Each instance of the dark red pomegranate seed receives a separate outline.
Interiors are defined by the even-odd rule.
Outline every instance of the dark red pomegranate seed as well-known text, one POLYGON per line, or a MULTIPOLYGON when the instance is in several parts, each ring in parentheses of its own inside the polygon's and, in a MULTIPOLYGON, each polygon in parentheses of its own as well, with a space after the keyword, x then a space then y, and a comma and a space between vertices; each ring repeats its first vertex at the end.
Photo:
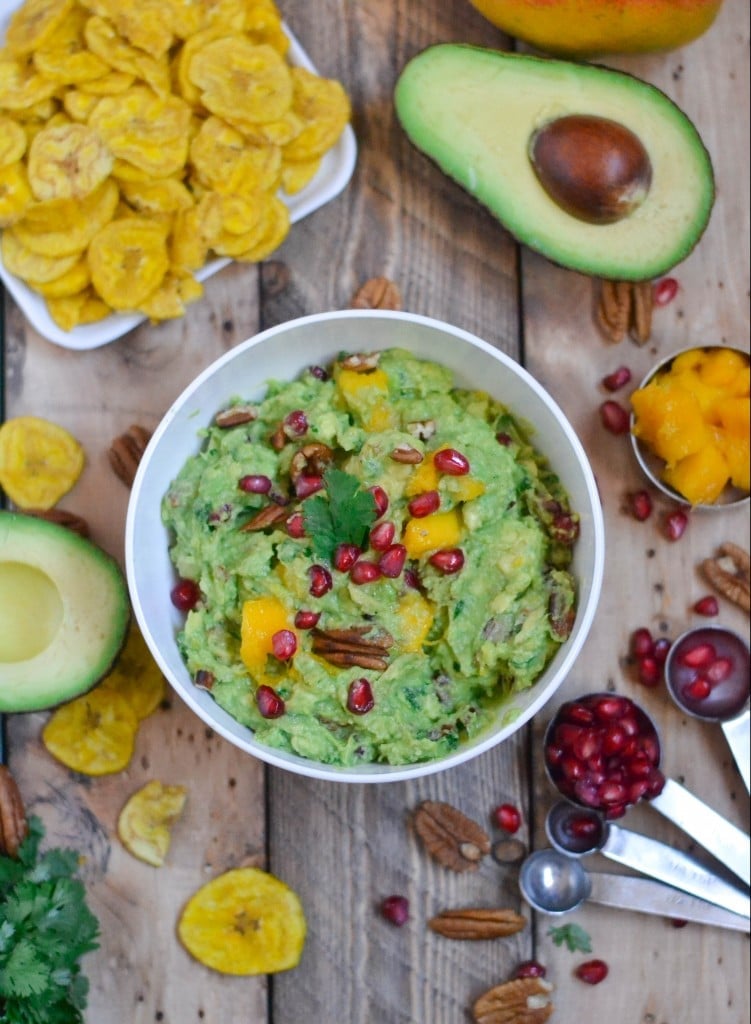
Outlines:
POLYGON ((597 838, 601 831, 601 826, 599 822, 595 817, 585 814, 571 816, 566 822, 565 830, 572 838, 593 840, 597 838))
POLYGON ((327 371, 322 367, 317 365, 313 365, 309 367, 309 371, 313 377, 321 381, 326 381, 329 379, 329 375, 327 371))
POLYGON ((645 627, 640 627, 632 632, 630 646, 632 655, 637 658, 648 656, 652 656, 654 651, 654 641, 650 630, 645 627))
POLYGON ((395 526, 393 522, 385 521, 378 524, 370 531, 369 540, 370 545, 374 550, 383 551, 387 550, 393 542, 395 534, 395 526))
POLYGON ((445 474, 458 476, 467 474, 470 470, 470 466, 469 462, 465 456, 457 450, 450 448, 438 450, 434 455, 433 460, 434 465, 438 471, 445 474))
POLYGON ((653 290, 653 300, 655 305, 660 307, 668 305, 675 297, 679 289, 679 285, 676 279, 671 277, 667 277, 656 283, 653 290))
POLYGON ((680 509, 667 514, 664 520, 664 528, 667 538, 672 541, 676 541, 680 539, 685 532, 689 522, 688 515, 680 509))
POLYGON ((397 578, 402 572, 407 556, 407 549, 403 545, 397 544, 388 548, 380 557, 378 562, 378 566, 382 575, 391 578, 397 578))
POLYGON ((684 928, 688 925, 688 921, 686 919, 672 918, 671 917, 670 922, 673 928, 680 929, 684 928))
POLYGON ((323 478, 318 475, 300 475, 294 482, 294 489, 297 497, 303 499, 323 489, 324 483, 323 478))
POLYGON ((640 490, 629 494, 628 499, 631 512, 634 518, 639 521, 644 521, 648 519, 652 513, 653 507, 651 496, 646 490, 640 490))
POLYGON ((302 513, 296 512, 291 515, 286 521, 285 525, 288 535, 296 539, 299 539, 305 536, 304 521, 302 513))
POLYGON ((392 895, 384 899, 381 904, 381 910, 382 916, 392 924, 398 927, 402 926, 409 920, 409 902, 407 898, 399 895, 392 895))
POLYGON ((550 536, 555 541, 567 545, 571 545, 577 540, 580 530, 579 521, 570 514, 561 512, 555 515, 552 520, 549 528, 550 536))
POLYGON ((404 584, 412 589, 419 590, 420 588, 420 578, 416 571, 412 569, 407 569, 404 574, 404 584))
POLYGON ((513 442, 512 437, 508 433, 502 432, 496 433, 496 439, 499 444, 505 447, 510 446, 513 442))
POLYGON ((679 659, 681 663, 689 667, 696 668, 702 668, 707 666, 716 659, 716 652, 714 646, 708 642, 699 643, 685 651, 680 655, 679 659))
POLYGON ((643 685, 651 688, 656 687, 660 683, 662 676, 662 667, 653 656, 644 656, 638 660, 637 666, 639 682, 643 685))
POLYGON ((375 581, 380 578, 382 574, 378 565, 370 561, 360 560, 355 563, 350 571, 349 577, 352 582, 358 585, 368 584, 375 581))
POLYGON ((565 713, 565 718, 567 722, 579 725, 591 725, 595 720, 595 716, 592 710, 580 704, 571 704, 567 709, 565 713))
POLYGON ((238 485, 240 489, 247 493, 251 493, 266 494, 271 490, 272 482, 268 476, 262 475, 245 475, 239 481, 238 485))
POLYGON ((189 579, 181 579, 175 584, 170 593, 170 598, 173 605, 180 611, 187 612, 193 609, 200 599, 201 595, 200 589, 197 583, 189 579))
POLYGON ((514 834, 519 830, 522 820, 521 814, 517 807, 512 804, 507 803, 503 803, 494 810, 494 818, 499 827, 510 834, 514 834))
POLYGON ((600 416, 603 426, 610 432, 617 435, 623 434, 628 432, 630 423, 629 414, 620 404, 612 400, 607 400, 600 405, 600 416))
POLYGON ((367 678, 361 678, 351 682, 348 689, 347 704, 347 708, 351 713, 360 715, 368 713, 374 706, 374 698, 370 682, 367 678))
POLYGON ((700 701, 705 699, 711 694, 711 685, 708 679, 702 676, 699 676, 684 687, 682 691, 687 698, 700 701))
POLYGON ((377 484, 369 488, 370 493, 373 495, 375 504, 375 518, 379 518, 384 515, 388 508, 389 504, 389 499, 385 490, 377 484))
POLYGON ((717 598, 713 595, 707 595, 697 600, 693 607, 694 612, 705 617, 713 617, 718 615, 719 611, 719 604, 717 598))
POLYGON ((418 495, 409 502, 408 507, 410 515, 416 518, 423 518, 435 512, 440 507, 440 497, 437 491, 433 490, 418 495))
POLYGON ((733 659, 726 657, 719 657, 708 666, 705 671, 705 676, 711 685, 715 685, 723 681, 729 677, 732 672, 734 665, 733 659))
POLYGON ((594 705, 593 709, 598 718, 604 721, 609 721, 615 719, 619 719, 627 712, 629 705, 626 699, 615 696, 599 697, 594 705))
POLYGON ((315 564, 309 570, 309 574, 311 581, 309 592, 312 596, 321 597, 331 590, 333 582, 330 572, 323 565, 315 564))
POLYGON ((297 638, 293 631, 287 629, 283 629, 274 633, 271 639, 273 655, 279 660, 284 661, 288 660, 297 652, 297 638))
POLYGON ((652 655, 659 665, 663 665, 667 657, 667 655, 672 645, 672 641, 666 637, 661 637, 656 640, 654 644, 652 655))
POLYGON ((518 979, 525 978, 544 978, 547 972, 545 967, 536 960, 528 960, 520 963, 515 969, 513 977, 518 979))
POLYGON ((599 792, 599 797, 602 802, 607 805, 625 804, 628 794, 628 790, 623 784, 606 780, 600 785, 599 792))
POLYGON ((347 572, 354 566, 361 554, 361 549, 354 544, 342 543, 336 547, 333 558, 333 565, 338 571, 347 572))
POLYGON ((632 377, 630 369, 625 366, 619 366, 616 370, 605 376, 602 380, 603 385, 609 392, 615 392, 629 383, 632 377))
POLYGON ((463 568, 465 561, 464 554, 461 549, 443 549, 436 552, 428 558, 431 565, 432 565, 445 575, 455 574, 463 568))
POLYGON ((579 965, 574 972, 576 977, 587 984, 594 985, 601 983, 606 977, 609 971, 608 965, 602 959, 594 959, 586 962, 579 965))
POLYGON ((296 613, 294 621, 295 626, 299 629, 307 630, 315 627, 320 619, 322 613, 306 610, 301 610, 296 613))
POLYGON ((291 438, 303 436, 308 430, 308 422, 306 414, 301 410, 293 410, 283 419, 283 429, 286 436, 291 438))
POLYGON ((605 756, 609 756, 620 753, 626 745, 627 739, 625 731, 619 726, 616 721, 605 729, 602 741, 602 751, 605 756))
POLYGON ((283 715, 285 711, 285 702, 276 692, 272 687, 264 684, 259 687, 256 693, 256 701, 260 713, 264 718, 271 719, 279 717, 283 715))

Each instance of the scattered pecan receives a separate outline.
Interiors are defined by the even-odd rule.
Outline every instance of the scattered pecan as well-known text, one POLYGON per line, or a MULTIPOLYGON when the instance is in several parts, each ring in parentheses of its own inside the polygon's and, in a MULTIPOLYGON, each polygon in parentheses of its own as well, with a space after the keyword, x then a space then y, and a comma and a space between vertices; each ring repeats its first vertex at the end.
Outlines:
POLYGON ((269 442, 275 451, 280 451, 284 448, 288 441, 286 433, 284 429, 284 424, 280 423, 269 438, 269 442))
POLYGON ((262 530, 287 518, 289 513, 285 506, 273 503, 264 507, 249 520, 240 527, 240 532, 253 532, 262 530))
POLYGON ((229 428, 244 424, 255 420, 258 415, 257 407, 244 405, 234 405, 218 412, 215 417, 214 422, 217 427, 224 428, 229 428))
POLYGON ((12 857, 16 856, 20 845, 28 833, 28 825, 21 795, 16 782, 6 765, 0 765, 0 854, 12 857))
POLYGON ((341 368, 347 370, 358 373, 366 373, 372 371, 377 367, 380 357, 380 352, 374 352, 370 353, 356 353, 346 356, 339 364, 341 368))
POLYGON ((437 427, 435 420, 430 419, 422 421, 414 421, 407 423, 406 428, 409 433, 423 441, 427 441, 435 434, 437 427))
POLYGON ((326 444, 319 442, 314 442, 304 446, 296 452, 291 461, 289 471, 290 477, 293 483, 302 476, 322 476, 326 469, 333 461, 333 450, 326 444))
POLYGON ((596 321, 601 331, 608 340, 617 343, 623 341, 628 334, 641 346, 650 339, 653 304, 653 294, 651 281, 636 282, 603 280, 600 284, 599 296, 595 316, 596 321))
POLYGON ((351 304, 353 308, 398 310, 402 309, 402 301, 400 291, 396 284, 386 277, 380 276, 367 280, 357 291, 353 297, 351 304))
POLYGON ((24 510, 25 514, 48 521, 67 528, 85 538, 88 538, 90 534, 88 523, 83 517, 68 511, 56 508, 46 509, 37 509, 33 508, 24 510))
POLYGON ((631 317, 629 327, 629 335, 639 346, 647 343, 651 335, 653 304, 653 290, 651 281, 640 281, 632 284, 632 300, 631 317))
POLYGON ((526 919, 511 909, 462 908, 445 910, 428 921, 428 927, 433 931, 447 938, 475 940, 492 939, 510 936, 522 930, 526 925, 526 919))
POLYGON ((109 461, 114 472, 128 487, 132 486, 138 466, 152 434, 140 425, 131 425, 125 433, 114 439, 108 452, 109 461))
POLYGON ((438 801, 423 801, 415 812, 413 819, 415 830, 431 856, 443 866, 458 872, 474 871, 490 849, 490 840, 483 828, 452 805, 438 801))
POLYGON ((330 663, 337 666, 354 666, 383 672, 387 667, 388 650, 393 644, 393 637, 383 629, 373 637, 367 639, 365 635, 373 628, 370 626, 323 630, 315 629, 311 630, 313 653, 318 654, 330 663))
POLYGON ((537 976, 512 980, 495 986, 487 991, 476 1000, 472 1008, 473 1017, 476 1024, 544 1024, 552 1014, 554 1008, 550 998, 552 987, 547 981, 537 976))
POLYGON ((424 458, 423 454, 418 449, 406 444, 400 444, 390 452, 390 457, 392 461, 403 464, 418 464, 422 462, 424 458))
POLYGON ((733 542, 726 542, 719 546, 717 557, 705 559, 701 564, 701 570, 708 581, 717 592, 746 611, 751 613, 751 559, 748 552, 733 542))

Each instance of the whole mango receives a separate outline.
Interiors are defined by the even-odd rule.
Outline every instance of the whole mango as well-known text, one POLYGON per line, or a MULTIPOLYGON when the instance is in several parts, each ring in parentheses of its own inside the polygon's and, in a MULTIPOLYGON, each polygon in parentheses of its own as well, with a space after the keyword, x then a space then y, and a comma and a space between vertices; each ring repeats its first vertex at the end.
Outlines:
POLYGON ((722 0, 469 0, 475 8, 502 31, 545 52, 563 56, 582 57, 604 54, 637 53, 674 49, 686 45, 704 33, 713 22, 722 4, 722 0))

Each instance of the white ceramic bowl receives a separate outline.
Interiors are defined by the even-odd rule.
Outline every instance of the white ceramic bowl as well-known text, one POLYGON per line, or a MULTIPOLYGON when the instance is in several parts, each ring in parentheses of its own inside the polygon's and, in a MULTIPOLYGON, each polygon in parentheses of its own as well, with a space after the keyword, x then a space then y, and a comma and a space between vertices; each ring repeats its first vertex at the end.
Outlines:
POLYGON ((276 326, 240 344, 211 365, 179 396, 158 426, 142 460, 132 489, 126 524, 126 568, 134 612, 150 650, 173 688, 204 722, 241 749, 269 763, 303 775, 344 782, 386 782, 423 776, 457 765, 480 754, 509 737, 544 706, 568 674, 588 635, 599 597, 604 559, 604 527, 596 484, 584 450, 562 411, 534 378, 509 357, 466 331, 420 316, 397 312, 349 310, 308 316, 276 326), (581 536, 575 548, 573 569, 579 585, 578 608, 572 632, 533 687, 509 700, 492 727, 445 758, 407 766, 365 765, 347 769, 319 763, 263 745, 251 733, 217 705, 208 692, 195 688, 174 641, 183 620, 168 597, 176 577, 168 553, 169 536, 160 519, 161 499, 184 462, 201 448, 199 432, 234 395, 256 401, 263 396, 267 379, 294 379, 306 366, 330 364, 341 351, 373 351, 397 346, 405 348, 420 357, 440 362, 453 372, 457 384, 486 390, 534 428, 533 442, 548 458, 568 492, 572 507, 581 517, 581 536), (509 724, 509 710, 517 715, 509 724))

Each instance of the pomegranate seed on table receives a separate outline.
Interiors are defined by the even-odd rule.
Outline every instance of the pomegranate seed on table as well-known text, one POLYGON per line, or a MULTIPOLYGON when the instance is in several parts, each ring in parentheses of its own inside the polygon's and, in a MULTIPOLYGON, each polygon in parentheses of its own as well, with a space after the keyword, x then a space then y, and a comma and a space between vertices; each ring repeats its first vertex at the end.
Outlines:
POLYGON ((664 522, 664 528, 665 534, 669 540, 676 541, 680 539, 686 531, 689 521, 687 514, 681 510, 677 510, 666 515, 664 522))
POLYGON ((399 895, 392 895, 384 899, 381 904, 381 915, 392 924, 398 927, 402 926, 409 920, 409 902, 407 898, 399 895))
POLYGON ((330 591, 333 585, 333 581, 330 572, 323 566, 316 564, 309 569, 309 574, 311 581, 309 592, 312 596, 319 597, 330 591))
POLYGON ((307 630, 315 627, 320 619, 322 613, 306 610, 299 610, 295 616, 294 623, 297 628, 307 630))
POLYGON ((333 565, 336 570, 343 572, 347 572, 354 566, 361 554, 361 549, 354 544, 342 543, 336 547, 333 558, 333 565))
POLYGON ((299 512, 295 512, 287 519, 285 524, 288 535, 296 539, 299 539, 305 536, 304 521, 303 515, 299 512))
POLYGON ((624 434, 628 432, 630 424, 630 419, 628 411, 624 409, 621 405, 613 400, 606 400, 599 407, 601 421, 604 427, 610 432, 616 435, 624 434))
POLYGON ((317 475, 300 475, 294 482, 295 495, 299 498, 303 499, 323 489, 324 485, 323 477, 317 475))
POLYGON ((708 679, 703 676, 699 676, 683 688, 683 693, 687 698, 700 701, 705 699, 710 695, 712 687, 708 679))
POLYGON ((308 431, 308 420, 303 410, 293 410, 283 419, 283 430, 286 436, 290 438, 301 437, 308 431))
POLYGON ((668 305, 675 297, 679 289, 679 283, 675 278, 667 277, 656 283, 653 289, 653 301, 655 305, 660 307, 668 305))
POLYGON ((514 972, 513 977, 517 979, 528 978, 544 978, 547 972, 545 967, 536 960, 528 960, 520 963, 516 968, 514 972))
POLYGON ((633 631, 631 638, 631 651, 634 657, 639 658, 647 656, 652 656, 654 651, 654 641, 650 630, 645 627, 641 627, 633 631))
POLYGON ((462 549, 443 549, 436 552, 428 558, 431 565, 432 565, 445 575, 455 574, 463 568, 465 562, 465 558, 462 549))
POLYGON ((415 518, 423 518, 438 510, 440 503, 440 497, 437 491, 433 490, 422 493, 413 498, 408 504, 408 509, 411 516, 415 518))
POLYGON ((264 684, 259 687, 256 693, 256 702, 260 713, 264 718, 269 719, 280 717, 285 713, 285 702, 276 692, 272 687, 264 684))
POLYGON ((620 366, 613 372, 605 376, 602 380, 602 384, 609 392, 614 392, 623 387, 631 381, 632 375, 630 369, 625 366, 620 366))
POLYGON ((271 490, 272 482, 268 476, 262 475, 245 475, 239 480, 238 485, 240 489, 247 493, 266 494, 271 490))
POLYGON ((660 682, 662 677, 662 667, 653 656, 644 656, 638 660, 637 666, 639 682, 644 686, 652 688, 657 686, 660 682))
POLYGON ((375 506, 376 518, 382 517, 388 509, 389 503, 389 499, 385 490, 380 485, 374 485, 368 489, 374 498, 375 506))
POLYGON ((517 807, 512 804, 507 803, 503 803, 494 810, 494 818, 499 827, 508 833, 513 834, 517 832, 521 826, 522 820, 521 814, 517 807))
POLYGON ((271 638, 272 652, 275 658, 282 661, 288 660, 297 652, 297 638, 293 631, 287 629, 283 629, 274 633, 271 638))
POLYGON ((716 650, 712 644, 703 642, 695 645, 682 653, 679 658, 681 664, 694 668, 701 668, 707 666, 716 659, 716 650))
POLYGON ((596 985, 600 983, 605 979, 609 972, 608 965, 602 959, 594 959, 580 964, 575 970, 575 976, 580 980, 590 985, 596 985))
POLYGON ((467 474, 470 470, 470 466, 469 462, 465 456, 457 450, 450 448, 438 450, 434 455, 433 460, 434 465, 438 471, 445 474, 458 476, 467 474))
POLYGON ((378 567, 382 575, 391 578, 397 578, 402 572, 407 556, 407 549, 403 545, 397 544, 389 547, 380 557, 378 563, 378 567))
POLYGON ((370 682, 367 678, 361 678, 351 682, 348 690, 347 703, 347 707, 350 712, 359 715, 368 713, 374 706, 375 702, 370 682))
POLYGON ((183 612, 187 612, 193 609, 197 604, 201 596, 200 588, 195 581, 188 579, 180 579, 173 587, 170 592, 170 599, 175 608, 183 612))
POLYGON ((381 570, 377 564, 366 560, 360 560, 355 563, 350 571, 349 576, 350 580, 357 585, 367 584, 378 580, 382 574, 381 570))
POLYGON ((672 645, 672 641, 666 637, 661 637, 656 640, 653 647, 652 656, 660 665, 664 664, 668 653, 672 645))
POLYGON ((383 551, 387 550, 393 543, 396 528, 393 522, 385 521, 378 524, 370 530, 369 541, 370 545, 374 550, 383 551))
POLYGON ((638 521, 646 521, 651 515, 653 508, 652 500, 650 494, 645 490, 639 490, 628 495, 629 507, 634 518, 638 521))
POLYGON ((693 609, 697 614, 707 617, 713 617, 718 615, 719 611, 719 604, 717 598, 713 595, 706 595, 695 602, 693 609))

